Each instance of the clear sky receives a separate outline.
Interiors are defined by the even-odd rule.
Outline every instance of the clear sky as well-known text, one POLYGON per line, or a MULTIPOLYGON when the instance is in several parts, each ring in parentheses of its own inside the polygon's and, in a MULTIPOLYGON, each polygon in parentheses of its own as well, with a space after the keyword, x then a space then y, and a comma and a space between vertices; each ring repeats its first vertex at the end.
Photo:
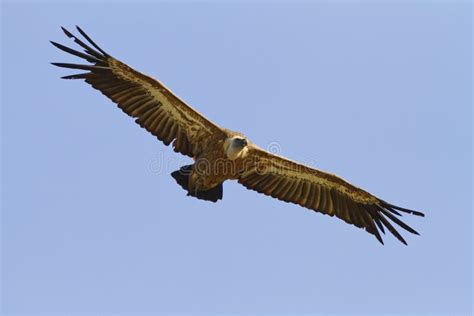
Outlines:
POLYGON ((2 3, 2 256, 1 260, 2 310, 4 314, 51 314, 243 315, 471 315, 472 308, 472 8, 470 2, 453 1, 347 2, 318 2, 144 3, 130 1, 121 3, 2 3), (406 235, 408 247, 387 235, 385 247, 363 231, 332 218, 252 192, 234 182, 224 184, 224 200, 214 204, 188 197, 168 174, 190 160, 179 156, 139 127, 99 93, 80 81, 63 81, 59 77, 73 72, 53 67, 48 63, 79 61, 50 46, 49 39, 72 45, 58 27, 72 28, 80 24, 103 49, 137 69, 160 79, 181 97, 221 126, 240 131, 262 147, 277 143, 283 155, 339 175, 389 202, 426 212, 426 218, 404 217, 422 236, 406 235))

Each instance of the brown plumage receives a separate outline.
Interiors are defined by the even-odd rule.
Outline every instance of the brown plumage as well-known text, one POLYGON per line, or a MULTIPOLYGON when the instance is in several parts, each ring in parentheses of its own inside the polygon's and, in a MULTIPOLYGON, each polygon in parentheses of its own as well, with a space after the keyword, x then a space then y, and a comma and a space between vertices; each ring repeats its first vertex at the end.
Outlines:
POLYGON ((406 242, 391 222, 414 234, 419 234, 399 219, 401 212, 424 217, 422 213, 393 205, 382 200, 334 175, 312 168, 270 153, 260 148, 246 139, 244 135, 219 127, 182 101, 160 82, 135 70, 109 55, 90 39, 78 26, 77 31, 84 37, 87 43, 63 28, 64 33, 85 51, 80 52, 54 42, 50 42, 59 49, 83 59, 90 64, 53 63, 53 65, 66 68, 83 70, 87 72, 61 77, 65 79, 82 79, 116 103, 120 109, 128 115, 135 118, 136 122, 167 145, 171 144, 175 151, 194 158, 195 163, 172 173, 173 178, 193 197, 215 202, 223 197, 222 183, 227 180, 236 180, 247 188, 283 201, 297 204, 309 209, 331 216, 335 216, 372 234, 383 244, 380 232, 385 233, 385 228, 406 245, 406 242))

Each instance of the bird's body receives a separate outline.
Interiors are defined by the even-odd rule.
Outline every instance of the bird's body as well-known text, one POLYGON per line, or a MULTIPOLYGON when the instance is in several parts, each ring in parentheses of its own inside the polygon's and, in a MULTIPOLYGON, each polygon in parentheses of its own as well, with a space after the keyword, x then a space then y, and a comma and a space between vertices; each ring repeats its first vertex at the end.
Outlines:
POLYGON ((199 155, 195 157, 195 161, 193 169, 190 175, 189 187, 189 191, 206 191, 213 188, 227 180, 238 178, 238 172, 241 168, 243 158, 239 158, 239 155, 243 149, 238 149, 231 146, 233 134, 227 133, 227 135, 218 139, 208 142, 199 155))
POLYGON ((390 220, 413 234, 419 234, 397 217, 404 213, 423 216, 422 213, 392 205, 334 175, 267 152, 251 142, 242 134, 222 128, 207 119, 176 96, 160 82, 135 70, 109 55, 93 42, 79 27, 78 30, 90 44, 85 43, 68 31, 63 29, 66 35, 71 38, 84 49, 84 54, 57 43, 52 42, 57 48, 88 61, 90 65, 58 63, 52 63, 60 67, 85 70, 88 72, 62 77, 66 79, 82 79, 116 103, 125 113, 134 118, 139 125, 154 135, 166 145, 172 144, 175 151, 193 158, 195 163, 172 173, 173 179, 192 196, 204 200, 216 202, 223 197, 223 181, 236 180, 247 188, 330 216, 337 216, 346 222, 365 229, 383 243, 379 231, 384 233, 386 228, 401 241, 406 244, 405 240, 392 225, 390 220))
MULTIPOLYGON (((209 191, 223 184, 227 180, 237 180, 246 169, 247 165, 251 165, 255 163, 252 158, 247 155, 249 149, 251 145, 248 141, 242 134, 223 129, 225 133, 223 136, 206 143, 201 152, 198 156, 194 157, 195 163, 190 167, 189 165, 187 170, 182 170, 171 174, 177 180, 178 173, 182 175, 188 175, 186 182, 182 184, 183 188, 187 189, 191 195, 201 198, 198 192, 209 191)), ((222 188, 218 193, 210 198, 202 198, 215 202, 222 198, 222 188)))

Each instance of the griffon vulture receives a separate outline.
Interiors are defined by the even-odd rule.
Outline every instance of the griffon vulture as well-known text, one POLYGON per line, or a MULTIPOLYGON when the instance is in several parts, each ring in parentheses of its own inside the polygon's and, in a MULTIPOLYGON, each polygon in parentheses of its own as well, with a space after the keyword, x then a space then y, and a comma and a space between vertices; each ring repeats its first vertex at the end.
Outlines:
POLYGON ((63 63, 53 63, 53 65, 66 68, 82 70, 86 72, 61 77, 65 79, 82 79, 117 104, 122 111, 134 118, 137 123, 159 139, 166 145, 172 145, 174 151, 193 158, 194 165, 185 166, 171 174, 178 184, 192 196, 203 200, 215 202, 223 198, 223 182, 227 180, 236 180, 248 189, 331 216, 335 216, 372 234, 383 244, 380 233, 387 229, 405 245, 406 241, 394 227, 391 222, 414 234, 419 234, 399 219, 401 212, 424 217, 422 212, 414 211, 391 204, 349 183, 337 176, 298 163, 265 151, 251 142, 243 135, 220 127, 192 108, 179 98, 159 81, 137 71, 113 57, 100 48, 80 27, 76 28, 86 41, 82 40, 62 27, 63 32, 85 51, 77 51, 57 43, 51 42, 57 48, 83 59, 88 63, 83 64, 63 63))

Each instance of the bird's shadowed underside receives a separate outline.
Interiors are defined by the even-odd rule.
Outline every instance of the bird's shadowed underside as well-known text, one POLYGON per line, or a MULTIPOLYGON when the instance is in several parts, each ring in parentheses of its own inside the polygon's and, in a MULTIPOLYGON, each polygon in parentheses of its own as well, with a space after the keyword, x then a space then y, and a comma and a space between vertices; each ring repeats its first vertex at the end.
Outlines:
POLYGON ((192 196, 202 200, 208 201, 215 202, 223 198, 223 184, 221 183, 211 189, 203 191, 195 190, 189 190, 189 178, 192 172, 193 165, 188 165, 180 168, 180 170, 174 171, 171 175, 182 188, 187 191, 189 196, 192 196))

